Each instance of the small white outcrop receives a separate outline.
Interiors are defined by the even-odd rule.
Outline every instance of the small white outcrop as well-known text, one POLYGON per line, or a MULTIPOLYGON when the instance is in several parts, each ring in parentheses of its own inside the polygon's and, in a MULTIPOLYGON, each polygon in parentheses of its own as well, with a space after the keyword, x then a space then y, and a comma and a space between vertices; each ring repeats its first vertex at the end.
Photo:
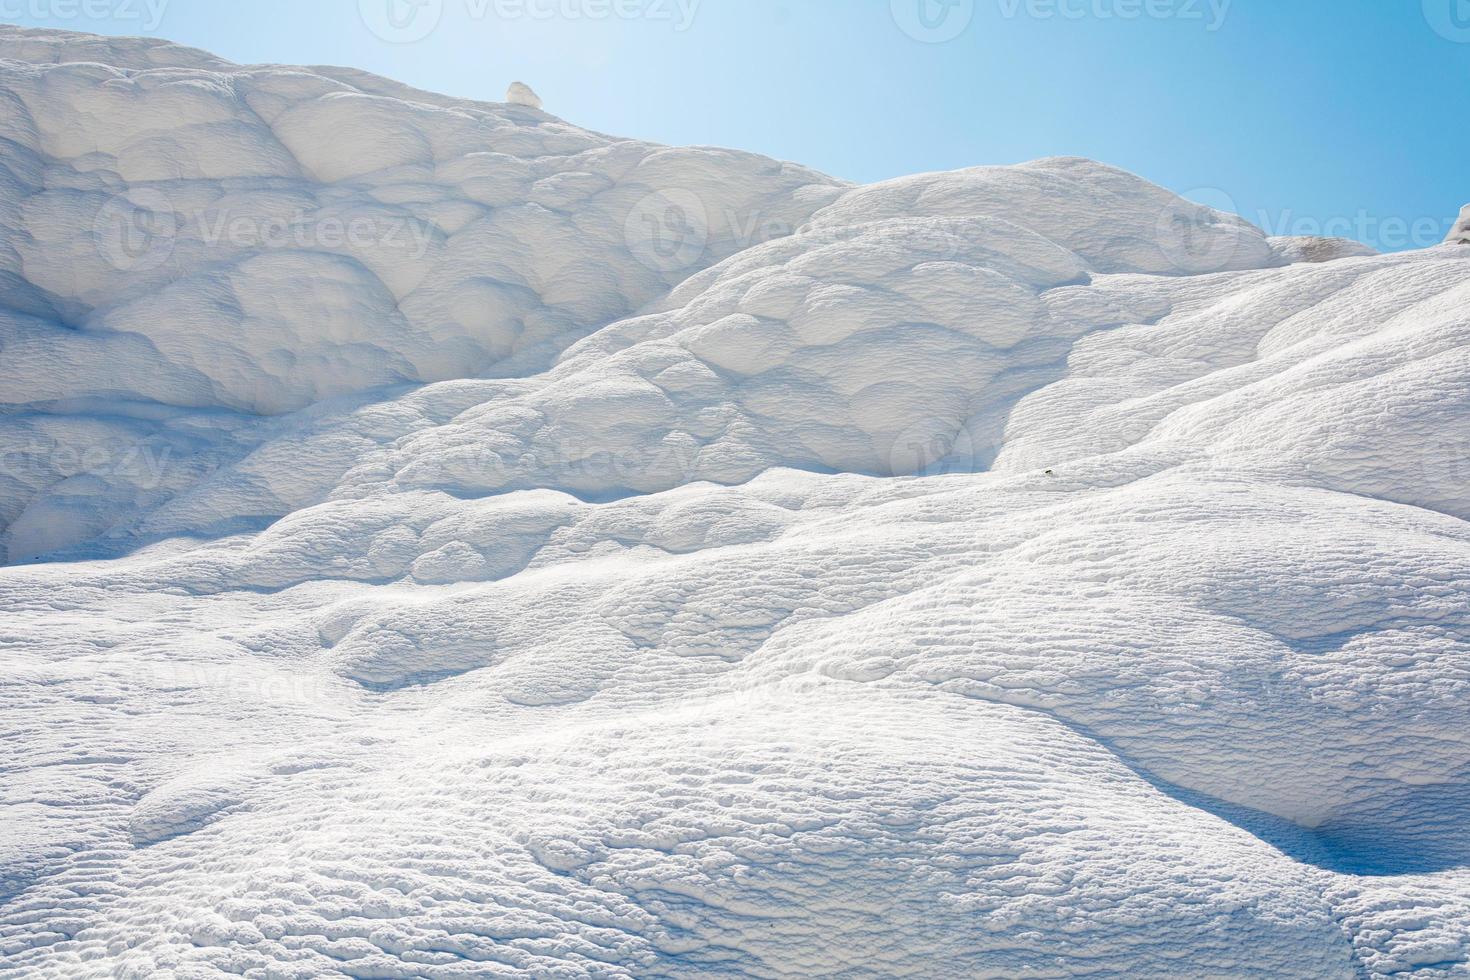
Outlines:
POLYGON ((1459 244, 1470 244, 1470 204, 1467 204, 1462 210, 1453 228, 1446 239, 1446 243, 1459 244))
POLYGON ((1380 254, 1374 248, 1354 240, 1336 237, 1296 236, 1269 237, 1268 242, 1279 266, 1303 263, 1323 263, 1345 258, 1368 257, 1380 254))
POLYGON ((517 81, 511 84, 508 88, 505 101, 510 104, 526 106, 535 109, 542 109, 543 103, 541 99, 533 89, 524 83, 517 81))

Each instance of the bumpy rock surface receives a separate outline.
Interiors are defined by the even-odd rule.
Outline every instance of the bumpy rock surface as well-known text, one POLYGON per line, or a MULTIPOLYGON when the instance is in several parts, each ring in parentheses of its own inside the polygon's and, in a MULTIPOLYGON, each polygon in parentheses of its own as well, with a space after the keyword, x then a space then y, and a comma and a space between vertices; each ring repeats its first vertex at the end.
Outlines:
POLYGON ((861 188, 746 153, 662 148, 590 134, 525 105, 463 103, 344 69, 243 67, 173 45, 0 28, 0 59, 0 572, 0 971, 29 976, 807 976, 1448 977, 1470 967, 1470 253, 1443 248, 1381 257, 1339 243, 1278 240, 1115 169, 1075 158, 913 177, 861 188))
POLYGON ((1470 244, 1470 205, 1466 205, 1447 238, 1447 242, 1455 244, 1470 244))

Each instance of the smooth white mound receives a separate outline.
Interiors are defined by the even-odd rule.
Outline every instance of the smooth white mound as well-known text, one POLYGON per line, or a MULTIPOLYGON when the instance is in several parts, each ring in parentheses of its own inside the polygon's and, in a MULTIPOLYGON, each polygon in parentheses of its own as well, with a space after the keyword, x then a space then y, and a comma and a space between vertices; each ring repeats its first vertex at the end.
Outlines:
POLYGON ((0 971, 39 976, 807 976, 1448 977, 1470 972, 1470 251, 1451 246, 1386 257, 1338 240, 1278 239, 1112 168, 1075 158, 918 176, 860 188, 747 154, 607 140, 521 106, 468 104, 343 69, 245 68, 169 45, 0 28, 0 340, 1 716, 0 971))

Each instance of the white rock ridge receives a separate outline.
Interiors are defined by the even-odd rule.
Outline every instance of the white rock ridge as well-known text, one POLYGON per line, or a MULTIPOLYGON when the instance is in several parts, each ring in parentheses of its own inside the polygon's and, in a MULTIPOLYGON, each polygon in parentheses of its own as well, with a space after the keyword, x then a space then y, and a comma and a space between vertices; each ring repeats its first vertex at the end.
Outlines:
POLYGON ((1453 977, 1470 970, 1470 251, 1440 248, 1383 256, 1343 241, 1279 239, 1103 164, 1065 157, 855 186, 751 154, 613 140, 520 107, 453 100, 345 69, 238 66, 169 44, 0 27, 0 612, 0 974, 23 976, 802 976, 1453 977))

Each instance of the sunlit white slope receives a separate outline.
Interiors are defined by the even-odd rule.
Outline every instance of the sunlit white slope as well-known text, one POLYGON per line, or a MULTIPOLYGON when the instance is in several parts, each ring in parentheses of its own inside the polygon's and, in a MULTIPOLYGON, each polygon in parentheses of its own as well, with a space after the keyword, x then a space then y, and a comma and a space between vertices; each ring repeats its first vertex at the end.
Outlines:
POLYGON ((1448 977, 1470 972, 1470 253, 1456 245, 1388 257, 1337 241, 1275 239, 1113 168, 1075 158, 912 177, 859 189, 742 153, 655 148, 588 134, 526 106, 465 104, 340 69, 241 68, 173 46, 13 30, 0 35, 0 85, 20 122, 0 154, 5 166, 0 438, 46 447, 0 475, 10 567, 1 570, 0 969, 36 976, 512 976, 1448 977), (432 232, 424 255, 211 238, 190 218, 193 202, 241 218, 286 212, 315 229, 334 214, 386 215, 432 232), (116 196, 159 203, 138 239, 111 237, 116 196), (133 459, 73 460, 96 445, 133 459))
MULTIPOLYGON (((241 416, 276 415, 388 385, 536 371, 588 332, 662 295, 669 285, 776 228, 789 230, 839 193, 841 185, 808 170, 733 151, 670 149, 588 133, 526 106, 477 104, 432 96, 349 70, 234 67, 201 53, 169 45, 0 28, 3 164, 0 168, 0 399, 14 410, 43 405, 42 416, 4 427, 2 452, 18 461, 0 489, 0 524, 15 523, 38 495, 81 476, 103 481, 113 517, 151 505, 208 466, 156 462, 242 445, 241 416)), ((47 525, 2 543, 13 559, 84 540, 111 524, 99 513, 63 514, 70 504, 30 523, 47 525)))

